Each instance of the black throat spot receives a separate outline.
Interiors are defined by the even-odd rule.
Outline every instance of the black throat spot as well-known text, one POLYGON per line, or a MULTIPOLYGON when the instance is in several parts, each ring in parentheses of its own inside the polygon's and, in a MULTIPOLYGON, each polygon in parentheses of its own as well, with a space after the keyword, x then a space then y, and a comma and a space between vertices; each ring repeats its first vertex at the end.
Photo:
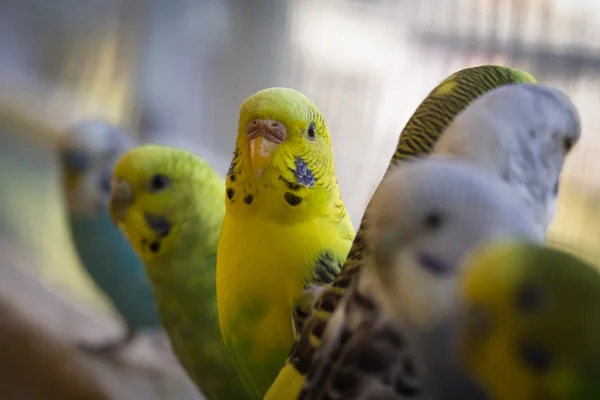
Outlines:
POLYGON ((147 213, 144 213, 144 218, 149 227, 161 238, 168 236, 170 232, 172 227, 168 220, 164 217, 147 213))
POLYGON ((292 206, 296 206, 300 204, 304 201, 304 199, 290 192, 285 192, 284 197, 287 203, 292 206))

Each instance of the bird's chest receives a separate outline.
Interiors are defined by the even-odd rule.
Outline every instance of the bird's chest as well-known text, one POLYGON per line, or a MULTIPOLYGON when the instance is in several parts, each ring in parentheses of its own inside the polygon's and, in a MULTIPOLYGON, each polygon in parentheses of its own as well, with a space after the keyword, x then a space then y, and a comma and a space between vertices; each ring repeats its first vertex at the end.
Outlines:
POLYGON ((219 317, 224 334, 229 342, 240 343, 240 333, 254 337, 254 343, 270 338, 271 346, 286 348, 292 339, 292 312, 295 301, 303 292, 310 273, 310 265, 315 252, 308 227, 303 225, 283 226, 267 221, 248 220, 239 222, 228 218, 223 224, 218 257, 218 275, 217 288, 219 307, 219 317), (252 332, 248 331, 248 326, 252 326, 252 332))
POLYGON ((307 266, 314 257, 314 245, 310 232, 310 227, 304 224, 282 225, 266 220, 253 219, 245 220, 226 219, 222 228, 220 247, 218 258, 219 274, 226 276, 229 295, 242 302, 267 302, 273 305, 280 304, 285 307, 290 307, 294 299, 303 289, 307 266))
POLYGON ((219 243, 217 281, 220 319, 234 319, 243 310, 260 318, 291 318, 291 309, 298 296, 303 292, 306 283, 312 279, 312 268, 323 246, 329 239, 325 237, 324 220, 318 216, 319 211, 312 204, 305 189, 294 190, 286 186, 283 181, 268 176, 264 181, 251 183, 241 179, 228 183, 227 212, 222 227, 219 243))

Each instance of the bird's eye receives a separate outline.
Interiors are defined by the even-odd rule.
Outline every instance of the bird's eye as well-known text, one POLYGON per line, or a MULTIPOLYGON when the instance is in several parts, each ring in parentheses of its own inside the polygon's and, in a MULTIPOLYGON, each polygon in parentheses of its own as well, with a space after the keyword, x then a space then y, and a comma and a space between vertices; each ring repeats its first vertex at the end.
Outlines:
POLYGON ((428 214, 425 217, 424 223, 426 228, 429 229, 433 230, 438 228, 441 226, 443 219, 441 214, 437 212, 432 212, 428 214))
POLYGON ((61 154, 63 164, 68 168, 77 171, 84 171, 90 166, 91 162, 90 158, 84 154, 78 152, 72 151, 66 151, 61 154))
POLYGON ((565 150, 567 153, 570 152, 573 147, 575 143, 574 139, 572 138, 565 138, 564 141, 564 146, 565 150))
POLYGON ((308 137, 310 140, 314 140, 316 136, 316 127, 314 123, 312 121, 307 128, 307 133, 308 137))
POLYGON ((538 285, 530 283, 526 283, 520 287, 516 293, 516 303, 515 305, 518 310, 522 312, 534 312, 540 309, 544 302, 544 295, 543 288, 538 285))
POLYGON ((154 174, 150 179, 148 183, 148 190, 152 193, 158 192, 164 189, 170 184, 170 180, 167 176, 160 174, 154 174))

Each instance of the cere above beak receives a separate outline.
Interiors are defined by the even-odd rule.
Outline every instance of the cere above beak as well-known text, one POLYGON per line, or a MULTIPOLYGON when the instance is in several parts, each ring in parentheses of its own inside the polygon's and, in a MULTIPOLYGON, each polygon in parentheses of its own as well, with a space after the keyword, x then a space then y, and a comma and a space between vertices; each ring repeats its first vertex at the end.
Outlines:
POLYGON ((246 125, 246 133, 248 137, 250 145, 250 160, 252 169, 258 179, 259 178, 270 160, 273 151, 285 140, 287 133, 285 125, 278 121, 273 120, 253 119, 246 125))

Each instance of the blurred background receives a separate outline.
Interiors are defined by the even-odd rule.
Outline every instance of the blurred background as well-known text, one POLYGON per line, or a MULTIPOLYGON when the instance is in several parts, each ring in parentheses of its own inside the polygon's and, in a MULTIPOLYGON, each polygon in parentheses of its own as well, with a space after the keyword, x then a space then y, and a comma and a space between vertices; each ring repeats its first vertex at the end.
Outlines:
MULTIPOLYGON (((558 87, 571 96, 582 115, 583 137, 566 162, 562 178, 558 212, 550 231, 550 241, 595 262, 600 258, 600 210, 594 207, 600 195, 600 158, 594 155, 600 148, 600 115, 596 108, 600 99, 600 4, 594 0, 218 0, 1 0, 0 13, 0 294, 32 321, 60 340, 101 340, 118 334, 121 328, 107 302, 79 266, 67 230, 54 142, 69 125, 83 118, 100 116, 135 131, 141 140, 187 147, 209 160, 224 176, 233 149, 239 104, 254 91, 271 86, 288 86, 302 91, 320 106, 332 133, 339 182, 354 224, 358 226, 366 203, 381 178, 404 124, 427 93, 452 71, 489 62, 528 70, 541 82, 558 87)), ((126 363, 117 364, 80 356, 112 399, 158 398, 199 399, 175 363, 167 365, 141 346, 126 363)))

